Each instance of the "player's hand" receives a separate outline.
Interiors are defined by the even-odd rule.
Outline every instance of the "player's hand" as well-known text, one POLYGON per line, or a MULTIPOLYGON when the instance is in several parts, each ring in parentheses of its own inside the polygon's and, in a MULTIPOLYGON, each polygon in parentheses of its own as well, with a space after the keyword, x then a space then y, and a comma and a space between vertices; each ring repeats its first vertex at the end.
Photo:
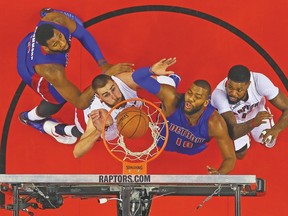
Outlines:
POLYGON ((176 63, 176 58, 174 57, 175 58, 171 58, 167 59, 165 58, 156 63, 150 68, 151 72, 157 75, 169 75, 175 73, 172 71, 166 71, 167 68, 172 65, 176 63))
POLYGON ((271 148, 276 144, 276 139, 280 132, 280 131, 277 130, 272 128, 273 129, 269 129, 263 130, 259 138, 263 140, 261 141, 266 147, 271 148))
POLYGON ((208 174, 213 175, 218 175, 221 173, 217 172, 219 171, 214 168, 209 166, 208 167, 207 165, 208 174))
POLYGON ((104 109, 98 109, 91 111, 90 115, 91 118, 94 126, 97 130, 102 131, 102 128, 105 123, 105 127, 108 127, 112 125, 113 124, 113 120, 111 116, 105 121, 106 117, 108 113, 108 111, 104 109))
POLYGON ((266 111, 262 111, 258 112, 256 116, 252 121, 253 121, 252 123, 254 127, 256 127, 264 123, 266 123, 266 121, 268 121, 273 118, 273 115, 270 113, 266 111))
POLYGON ((115 75, 126 72, 133 72, 134 70, 133 68, 134 64, 130 63, 117 63, 119 64, 111 65, 109 63, 109 67, 107 67, 107 65, 105 70, 102 70, 102 66, 105 66, 105 64, 101 66, 101 70, 106 74, 110 76, 115 75))

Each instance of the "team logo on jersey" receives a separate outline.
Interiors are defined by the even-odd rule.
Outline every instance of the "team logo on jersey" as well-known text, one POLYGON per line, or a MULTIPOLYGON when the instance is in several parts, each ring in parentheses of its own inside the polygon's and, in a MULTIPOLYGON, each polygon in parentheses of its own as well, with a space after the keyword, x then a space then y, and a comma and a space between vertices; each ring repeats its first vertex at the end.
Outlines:
POLYGON ((179 126, 172 123, 170 123, 169 127, 169 131, 173 132, 178 134, 184 138, 185 138, 191 141, 191 142, 196 144, 197 143, 203 143, 205 140, 205 138, 197 137, 190 131, 187 129, 179 126))
POLYGON ((257 103, 250 105, 249 104, 245 105, 238 110, 233 112, 235 113, 233 114, 240 115, 242 114, 242 118, 246 118, 247 115, 252 112, 254 108, 258 107, 259 103, 258 101, 257 103))

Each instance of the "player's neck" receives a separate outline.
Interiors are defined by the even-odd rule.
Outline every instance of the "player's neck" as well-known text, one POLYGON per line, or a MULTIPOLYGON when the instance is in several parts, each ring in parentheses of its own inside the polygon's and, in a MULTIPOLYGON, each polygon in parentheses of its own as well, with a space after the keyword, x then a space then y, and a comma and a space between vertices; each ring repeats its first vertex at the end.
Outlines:
POLYGON ((188 121, 191 126, 195 126, 198 122, 198 121, 202 115, 205 109, 206 108, 203 108, 197 112, 190 115, 187 114, 185 115, 188 121))

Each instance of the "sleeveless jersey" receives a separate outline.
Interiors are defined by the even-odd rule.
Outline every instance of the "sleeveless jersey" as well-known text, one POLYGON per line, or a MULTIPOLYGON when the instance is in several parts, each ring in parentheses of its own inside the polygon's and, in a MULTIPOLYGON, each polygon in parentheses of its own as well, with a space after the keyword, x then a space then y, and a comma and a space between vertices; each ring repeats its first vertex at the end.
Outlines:
MULTIPOLYGON (((184 94, 179 105, 175 112, 167 118, 169 130, 169 135, 167 144, 164 150, 168 151, 177 152, 183 154, 191 155, 199 153, 208 147, 206 143, 210 141, 210 138, 208 134, 208 122, 210 117, 215 109, 210 103, 206 108, 195 126, 191 126, 188 121, 183 111, 184 103, 185 103, 184 98, 184 94)), ((158 146, 163 146, 163 140, 158 140, 158 146)), ((165 130, 161 131, 161 135, 165 137, 165 130)))
POLYGON ((244 101, 240 100, 237 104, 229 104, 226 92, 226 86, 227 78, 220 82, 212 94, 211 102, 214 107, 217 108, 220 114, 230 111, 232 111, 238 123, 247 121, 255 117, 259 111, 265 111, 265 97, 270 100, 276 97, 279 93, 279 89, 264 75, 260 73, 251 72, 251 76, 250 80, 251 82, 248 88, 248 100, 244 101))
POLYGON ((60 64, 66 67, 68 60, 68 53, 62 53, 48 54, 43 51, 40 44, 37 43, 35 37, 35 33, 39 25, 50 24, 55 28, 61 32, 69 43, 71 42, 71 34, 67 28, 52 22, 40 21, 34 32, 27 35, 22 41, 19 46, 17 56, 18 60, 17 65, 19 75, 22 77, 23 81, 27 84, 36 92, 41 95, 43 99, 52 103, 61 103, 65 102, 65 101, 52 85, 45 80, 35 72, 34 67, 35 65, 44 64, 60 64))
MULTIPOLYGON (((88 121, 89 115, 92 110, 99 109, 105 109, 110 112, 111 107, 107 106, 105 103, 100 101, 99 98, 94 95, 94 98, 93 98, 89 107, 83 111, 77 109, 75 119, 75 123, 79 131, 83 133, 86 127, 88 121)), ((138 98, 137 92, 129 87, 129 86, 120 79, 115 76, 112 76, 112 78, 115 82, 119 88, 122 94, 125 99, 134 98, 138 98)), ((133 101, 126 104, 125 107, 121 107, 118 109, 114 109, 111 113, 112 118, 115 120, 116 117, 122 110, 128 107, 134 106, 139 107, 142 103, 138 101, 137 100, 135 104, 133 101)), ((113 125, 112 125, 107 129, 105 138, 108 140, 114 139, 117 135, 117 129, 116 122, 114 121, 113 125)))

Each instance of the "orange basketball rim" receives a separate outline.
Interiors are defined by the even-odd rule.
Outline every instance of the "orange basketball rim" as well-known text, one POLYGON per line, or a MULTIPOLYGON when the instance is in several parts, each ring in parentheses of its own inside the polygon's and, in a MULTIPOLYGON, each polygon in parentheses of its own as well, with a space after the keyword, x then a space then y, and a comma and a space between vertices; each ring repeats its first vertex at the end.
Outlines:
MULTIPOLYGON (((161 109, 154 103, 144 99, 138 98, 129 98, 131 99, 124 100, 112 107, 105 118, 105 122, 102 128, 102 136, 105 147, 112 156, 123 164, 123 174, 147 174, 147 163, 155 159, 162 153, 166 146, 168 140, 169 134, 168 122, 164 114, 161 109), (113 119, 113 124, 116 125, 116 119, 115 115, 117 115, 127 108, 132 106, 136 106, 146 113, 149 119, 149 130, 146 135, 137 139, 130 140, 122 136, 117 129, 117 127, 110 126, 109 129, 105 128, 106 123, 110 115, 115 117, 113 119), (141 145, 138 143, 145 143, 144 149, 139 150, 130 150, 134 148, 133 147, 141 145), (106 136, 107 131, 114 133, 113 139, 107 139, 106 136), (163 143, 160 148, 157 144, 160 140, 163 143)), ((157 102, 158 106, 161 103, 157 102)))

